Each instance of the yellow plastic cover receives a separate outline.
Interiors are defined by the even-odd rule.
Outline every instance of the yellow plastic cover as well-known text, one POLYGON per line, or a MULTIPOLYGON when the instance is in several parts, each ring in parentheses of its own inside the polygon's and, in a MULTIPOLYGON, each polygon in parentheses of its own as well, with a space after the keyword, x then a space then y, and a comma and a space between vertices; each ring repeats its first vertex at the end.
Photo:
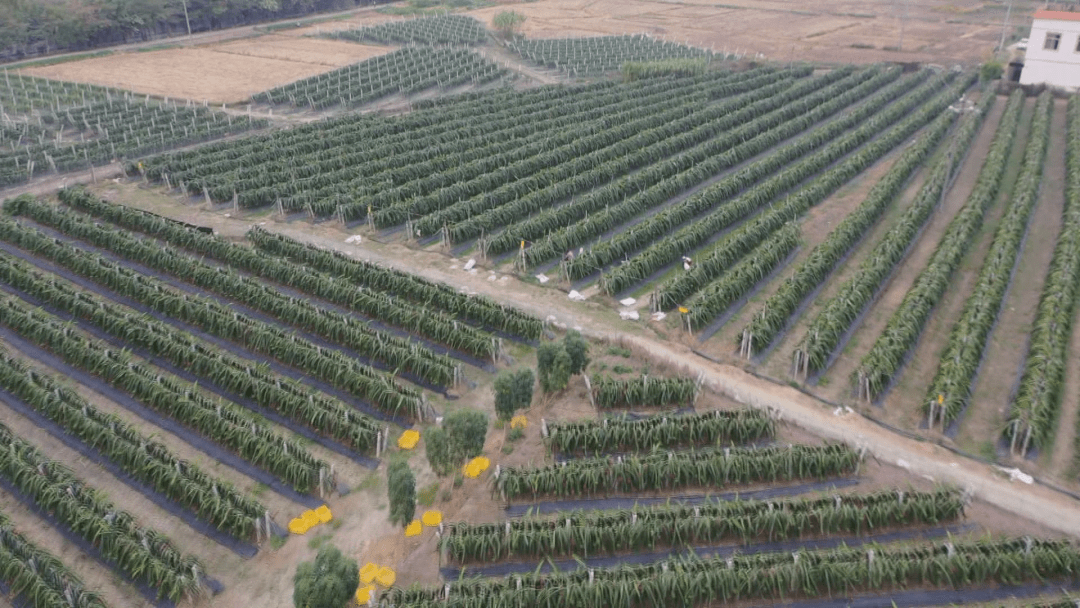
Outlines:
POLYGON ((319 516, 312 510, 306 510, 301 514, 300 519, 305 522, 309 528, 313 527, 319 524, 320 522, 319 516))
POLYGON ((379 566, 373 563, 369 562, 360 569, 360 579, 363 584, 367 585, 373 582, 379 570, 379 566))
POLYGON ((399 448, 409 450, 413 449, 417 444, 420 438, 419 432, 411 429, 403 432, 399 438, 397 444, 399 448))
POLYGON ((310 528, 301 518, 293 518, 289 523, 288 528, 291 533, 301 535, 305 534, 310 528))
POLYGON ((396 572, 392 569, 385 566, 379 569, 375 577, 375 582, 384 587, 389 587, 393 585, 396 580, 396 572))
POLYGON ((331 511, 327 505, 323 505, 314 510, 315 514, 318 518, 319 523, 326 523, 332 520, 332 515, 331 511))
POLYGON ((405 537, 413 537, 421 534, 422 529, 422 525, 420 519, 415 519, 406 527, 405 532, 405 537))
POLYGON ((355 596, 356 602, 361 605, 367 605, 371 597, 375 590, 375 586, 369 584, 364 586, 360 586, 357 590, 355 596))
POLYGON ((511 418, 511 428, 525 428, 528 423, 526 416, 522 415, 518 415, 511 418))
POLYGON ((442 521, 442 513, 437 510, 429 510, 424 513, 421 518, 424 525, 431 527, 438 526, 442 521))

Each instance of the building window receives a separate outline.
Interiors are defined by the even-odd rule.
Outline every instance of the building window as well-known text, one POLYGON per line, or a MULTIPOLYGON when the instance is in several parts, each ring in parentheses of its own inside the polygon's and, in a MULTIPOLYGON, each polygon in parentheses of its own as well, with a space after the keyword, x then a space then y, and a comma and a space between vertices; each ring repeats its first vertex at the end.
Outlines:
POLYGON ((1061 37, 1061 33, 1047 33, 1045 38, 1044 49, 1047 50, 1058 50, 1060 42, 1061 37))

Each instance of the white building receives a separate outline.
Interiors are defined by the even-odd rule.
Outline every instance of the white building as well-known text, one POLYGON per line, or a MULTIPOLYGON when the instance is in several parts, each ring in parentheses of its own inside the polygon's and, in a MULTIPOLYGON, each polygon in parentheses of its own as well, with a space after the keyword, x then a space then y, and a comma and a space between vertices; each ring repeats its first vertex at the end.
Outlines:
POLYGON ((1046 84, 1052 86, 1073 89, 1080 88, 1080 12, 1045 10, 1037 10, 1034 15, 1023 67, 1020 77, 1020 84, 1046 84))

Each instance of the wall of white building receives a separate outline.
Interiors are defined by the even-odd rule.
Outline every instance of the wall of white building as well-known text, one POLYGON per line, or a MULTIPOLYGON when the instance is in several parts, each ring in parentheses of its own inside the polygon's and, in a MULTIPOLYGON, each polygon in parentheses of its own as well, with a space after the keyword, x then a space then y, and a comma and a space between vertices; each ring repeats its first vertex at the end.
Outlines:
POLYGON ((1058 87, 1073 88, 1080 88, 1080 30, 1080 21, 1040 19, 1035 19, 1028 40, 1024 66, 1020 76, 1020 84, 1046 84, 1058 87), (1046 36, 1052 33, 1061 34, 1057 50, 1045 49, 1046 36))

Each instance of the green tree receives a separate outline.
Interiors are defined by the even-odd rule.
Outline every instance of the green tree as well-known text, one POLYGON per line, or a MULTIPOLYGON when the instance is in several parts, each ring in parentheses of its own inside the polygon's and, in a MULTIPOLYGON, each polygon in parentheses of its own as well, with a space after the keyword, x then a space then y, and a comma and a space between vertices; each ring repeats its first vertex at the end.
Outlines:
POLYGON ((589 344, 587 340, 576 330, 569 330, 566 335, 563 341, 563 346, 570 358, 570 374, 573 375, 582 373, 588 365, 590 361, 588 356, 589 344))
POLYGON ((542 390, 547 393, 556 392, 565 389, 569 382, 573 362, 563 343, 557 342, 548 342, 540 346, 537 351, 539 382, 542 390))
POLYGON ((514 36, 519 26, 525 22, 527 18, 522 14, 515 11, 501 11, 494 16, 493 21, 493 25, 497 33, 506 38, 510 38, 514 36))
POLYGON ((426 455, 433 471, 438 475, 443 476, 451 474, 468 459, 478 456, 482 453, 488 427, 488 417, 481 412, 471 409, 462 409, 446 416, 442 427, 430 427, 424 434, 426 455))
POLYGON ((295 608, 343 608, 351 599, 359 585, 359 569, 356 561, 345 557, 338 548, 331 545, 323 545, 313 562, 304 562, 299 565, 295 574, 293 599, 295 608))
POLYGON ((398 460, 391 463, 388 467, 388 485, 389 513, 391 522, 406 527, 413 519, 415 514, 416 496, 415 477, 405 460, 398 460))
POLYGON ((527 408, 531 403, 535 378, 531 369, 521 369, 514 372, 504 371, 497 376, 494 386, 495 394, 495 408, 498 417, 503 420, 510 420, 517 410, 527 408))
POLYGON ((440 476, 448 475, 453 472, 456 463, 452 455, 449 436, 443 428, 437 427, 431 427, 423 433, 426 456, 433 471, 440 476))
POLYGON ((458 465, 466 459, 477 457, 482 454, 488 427, 488 419, 486 415, 474 409, 461 409, 446 416, 443 424, 450 439, 452 452, 458 460, 458 465))

